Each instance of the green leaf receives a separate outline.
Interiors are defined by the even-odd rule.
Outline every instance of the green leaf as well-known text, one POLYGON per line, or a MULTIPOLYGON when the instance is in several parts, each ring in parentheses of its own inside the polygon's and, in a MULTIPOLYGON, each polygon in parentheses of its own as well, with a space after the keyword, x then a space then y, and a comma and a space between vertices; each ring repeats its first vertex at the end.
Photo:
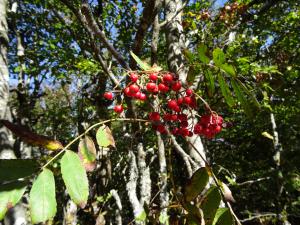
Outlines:
POLYGON ((11 181, 30 176, 35 173, 38 169, 39 165, 36 161, 27 159, 11 159, 9 160, 0 160, 0 183, 3 182, 11 181))
POLYGON ((195 198, 202 192, 204 188, 207 184, 209 180, 209 175, 208 171, 206 167, 200 167, 202 168, 198 169, 188 181, 188 182, 185 187, 185 191, 184 193, 186 201, 191 201, 195 198))
POLYGON ((219 208, 217 211, 213 221, 212 225, 234 225, 234 222, 231 214, 229 209, 227 208, 219 208))
POLYGON ((198 46, 197 51, 198 49, 198 52, 200 61, 201 61, 206 64, 207 64, 211 61, 210 60, 206 55, 207 51, 207 46, 202 43, 198 46))
POLYGON ((2 185, 0 187, 0 221, 3 219, 8 209, 9 209, 15 206, 19 201, 22 197, 26 189, 27 182, 23 181, 22 182, 16 181, 18 182, 13 182, 8 184, 2 185))
POLYGON ((57 205, 55 195, 55 183, 53 174, 50 170, 46 169, 44 169, 33 183, 30 193, 29 202, 31 219, 33 224, 44 222, 54 217, 56 213, 57 208, 56 210, 57 205))
POLYGON ((111 146, 115 147, 115 142, 113 137, 111 131, 108 126, 104 125, 100 127, 97 132, 96 135, 97 142, 100 147, 106 147, 111 146))
POLYGON ((221 201, 221 196, 216 186, 213 186, 209 188, 209 189, 202 200, 200 208, 203 210, 204 220, 205 218, 205 224, 208 225, 212 224, 215 214, 218 208, 221 201))
POLYGON ((64 182, 67 188, 67 190, 72 200, 78 205, 82 208, 84 208, 87 202, 89 191, 87 175, 85 170, 80 160, 79 156, 75 153, 71 151, 67 150, 61 160, 61 171, 64 182))
POLYGON ((218 74, 218 80, 222 94, 224 97, 227 104, 231 107, 234 105, 234 100, 232 96, 228 85, 225 81, 225 80, 221 74, 218 74))
POLYGON ((260 105, 256 98, 248 89, 240 80, 236 79, 236 80, 241 87, 244 92, 250 97, 251 102, 256 109, 259 109, 260 107, 260 105))
POLYGON ((95 169, 96 163, 95 164, 96 158, 96 149, 93 141, 90 137, 86 136, 82 139, 81 138, 78 148, 78 154, 87 172, 88 171, 92 171, 95 169))
POLYGON ((133 58, 140 67, 141 69, 147 71, 151 71, 152 67, 146 63, 144 62, 136 55, 131 51, 130 52, 130 53, 133 58))
POLYGON ((194 81, 196 77, 198 71, 196 69, 192 64, 189 68, 189 70, 187 76, 187 81, 189 84, 193 84, 194 81))
POLYGON ((207 81, 208 89, 208 94, 211 98, 212 97, 215 91, 215 82, 212 72, 210 70, 206 70, 204 73, 206 81, 207 81))
POLYGON ((214 48, 213 55, 213 60, 215 64, 215 65, 220 67, 221 65, 225 63, 225 56, 223 52, 220 48, 216 48, 215 50, 214 48))
POLYGON ((147 215, 145 211, 144 210, 134 219, 137 221, 142 222, 146 221, 147 215))
POLYGON ((232 65, 225 63, 221 65, 220 64, 220 68, 229 75, 233 77, 236 77, 236 74, 235 69, 232 65))

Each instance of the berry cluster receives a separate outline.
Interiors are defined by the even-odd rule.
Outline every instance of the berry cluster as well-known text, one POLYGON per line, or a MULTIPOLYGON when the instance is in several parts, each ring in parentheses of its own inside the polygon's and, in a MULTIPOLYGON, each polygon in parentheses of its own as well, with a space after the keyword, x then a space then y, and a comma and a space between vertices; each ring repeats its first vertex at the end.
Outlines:
MULTIPOLYGON (((169 72, 155 72, 143 73, 131 72, 129 75, 130 82, 122 91, 123 94, 128 97, 139 101, 144 102, 149 99, 151 101, 147 101, 152 108, 151 112, 149 113, 148 117, 152 124, 153 129, 163 134, 167 133, 167 127, 173 135, 185 137, 195 135, 193 134, 203 135, 208 138, 211 138, 221 131, 223 121, 222 117, 213 113, 201 116, 200 122, 196 124, 195 119, 188 115, 193 115, 189 111, 197 108, 197 97, 193 90, 184 86, 178 78, 177 75, 169 72), (156 100, 155 106, 150 105, 156 100)), ((111 101, 114 97, 112 92, 104 92, 104 98, 111 101)), ((122 105, 115 105, 113 110, 117 113, 120 113, 124 110, 122 105)))

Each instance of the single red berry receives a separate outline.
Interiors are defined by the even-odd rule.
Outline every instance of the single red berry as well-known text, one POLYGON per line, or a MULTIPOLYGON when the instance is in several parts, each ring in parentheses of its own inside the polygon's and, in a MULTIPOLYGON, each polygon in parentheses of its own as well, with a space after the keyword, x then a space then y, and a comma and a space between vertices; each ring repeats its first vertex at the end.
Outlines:
POLYGON ((193 136, 193 132, 191 131, 190 130, 188 136, 191 137, 193 136))
POLYGON ((186 91, 186 95, 189 96, 191 96, 193 94, 193 90, 191 89, 187 89, 186 91))
POLYGON ((133 73, 130 73, 130 78, 133 83, 135 83, 138 79, 139 78, 137 74, 133 73))
POLYGON ((168 103, 168 108, 172 110, 173 110, 178 107, 176 100, 169 100, 168 103))
POLYGON ((177 105, 173 110, 178 113, 181 112, 181 108, 177 105))
POLYGON ((181 127, 188 127, 188 122, 186 121, 182 121, 180 124, 181 127))
POLYGON ((180 81, 177 81, 179 82, 175 82, 172 86, 172 89, 173 91, 178 92, 181 88, 182 86, 180 81))
POLYGON ((190 105, 192 102, 192 98, 188 96, 185 96, 183 100, 186 105, 190 105))
POLYGON ((217 125, 214 130, 215 133, 217 133, 221 132, 222 128, 221 126, 217 125))
POLYGON ((177 104, 179 105, 183 104, 184 99, 181 97, 177 99, 177 104))
POLYGON ((114 99, 113 98, 113 93, 111 92, 105 92, 103 95, 105 99, 110 100, 114 99))
POLYGON ((167 112, 164 116, 163 114, 163 120, 166 121, 171 121, 171 119, 172 115, 168 113, 167 112))
POLYGON ((179 114, 178 117, 179 120, 182 121, 187 121, 188 119, 187 115, 185 114, 179 114))
POLYGON ((136 99, 140 99, 141 93, 139 90, 138 92, 134 94, 134 96, 136 99))
POLYGON ((159 121, 160 120, 160 116, 158 112, 151 112, 149 115, 149 119, 152 121, 159 121))
POLYGON ((158 126, 157 124, 156 130, 161 133, 163 134, 167 132, 164 125, 163 124, 159 124, 158 126))
POLYGON ((126 87, 124 90, 125 95, 128 97, 133 97, 133 93, 131 92, 129 87, 126 87))
POLYGON ((188 136, 189 134, 189 130, 186 128, 180 128, 179 131, 180 129, 180 134, 184 137, 188 136))
POLYGON ((129 88, 130 92, 134 94, 138 92, 139 90, 139 86, 135 84, 133 84, 129 86, 129 88))
POLYGON ((162 83, 161 82, 158 86, 159 91, 163 93, 165 93, 169 91, 169 87, 162 83))
POLYGON ((139 98, 141 101, 145 101, 147 98, 146 94, 142 93, 141 93, 139 98))
POLYGON ((157 87, 155 83, 151 82, 149 82, 148 84, 147 82, 146 89, 150 92, 154 92, 157 87))
POLYGON ((166 73, 168 74, 163 75, 163 81, 167 83, 169 83, 173 81, 173 75, 170 73, 166 73))
POLYGON ((172 114, 171 117, 172 122, 173 121, 177 121, 178 117, 176 114, 172 114))
POLYGON ((152 73, 149 75, 149 79, 153 81, 156 81, 158 77, 157 74, 158 73, 152 73))
POLYGON ((121 105, 118 105, 114 106, 114 111, 117 113, 121 113, 123 110, 123 106, 121 105))
POLYGON ((196 123, 198 124, 195 124, 194 129, 194 133, 197 134, 201 134, 203 130, 203 128, 201 124, 200 123, 196 123))

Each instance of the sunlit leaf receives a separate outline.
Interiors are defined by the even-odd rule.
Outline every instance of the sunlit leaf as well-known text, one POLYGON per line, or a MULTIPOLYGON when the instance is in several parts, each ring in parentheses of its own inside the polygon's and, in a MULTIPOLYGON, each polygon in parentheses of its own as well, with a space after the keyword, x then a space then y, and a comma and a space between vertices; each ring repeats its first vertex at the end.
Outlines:
POLYGON ((130 53, 133 58, 140 67, 141 69, 146 71, 150 71, 152 68, 151 66, 144 62, 136 55, 131 51, 130 52, 130 53))
POLYGON ((229 209, 227 208, 219 208, 217 211, 213 221, 212 225, 234 225, 234 221, 229 209))
POLYGON ((22 182, 18 181, 17 182, 13 182, 8 184, 2 185, 0 187, 0 219, 1 221, 4 217, 7 211, 8 210, 13 207, 19 202, 23 195, 26 189, 27 182, 23 181, 22 182))
POLYGON ((81 138, 78 148, 78 154, 87 172, 88 171, 92 171, 95 169, 96 163, 95 164, 96 158, 96 148, 93 141, 90 137, 86 136, 82 139, 81 138))
POLYGON ((275 138, 272 136, 272 135, 265 131, 266 132, 262 132, 262 134, 263 136, 272 140, 275 138))
POLYGON ((61 170, 62 176, 68 192, 72 200, 78 205, 82 208, 84 208, 87 202, 88 197, 89 193, 88 181, 86 172, 80 160, 79 156, 75 153, 71 151, 67 150, 61 160, 61 170))
POLYGON ((220 68, 228 74, 233 77, 236 77, 236 74, 235 69, 232 65, 225 63, 221 65, 220 64, 220 68))
POLYGON ((215 91, 215 82, 214 77, 211 71, 210 70, 206 70, 204 73, 208 88, 208 94, 209 96, 213 96, 213 95, 215 91))
POLYGON ((112 133, 108 126, 104 125, 100 127, 97 132, 96 135, 97 142, 100 147, 106 147, 110 146, 115 147, 115 143, 114 139, 112 135, 112 133))
POLYGON ((30 214, 32 221, 33 224, 44 222, 48 220, 53 218, 56 214, 57 206, 55 195, 55 183, 53 174, 50 170, 46 169, 44 169, 38 176, 36 180, 33 183, 30 193, 29 202, 30 210, 30 214))
POLYGON ((216 48, 215 50, 214 48, 213 55, 213 60, 215 64, 215 65, 220 67, 221 65, 225 63, 225 56, 223 52, 220 48, 216 48))
POLYGON ((211 61, 210 60, 207 56, 206 53, 207 55, 207 46, 202 43, 198 46, 197 51, 198 49, 199 58, 203 63, 207 64, 211 61))

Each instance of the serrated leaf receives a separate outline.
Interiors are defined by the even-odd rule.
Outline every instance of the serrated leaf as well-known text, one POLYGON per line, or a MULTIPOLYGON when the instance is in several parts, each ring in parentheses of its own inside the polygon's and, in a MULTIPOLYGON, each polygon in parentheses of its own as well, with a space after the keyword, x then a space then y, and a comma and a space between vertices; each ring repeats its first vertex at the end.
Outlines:
POLYGON ((228 85, 225 81, 225 80, 221 74, 218 74, 218 81, 221 91, 221 92, 224 97, 227 104, 231 107, 234 105, 234 100, 232 96, 228 85))
POLYGON ((34 224, 44 222, 48 220, 53 218, 56 214, 57 206, 55 195, 55 183, 53 174, 50 170, 46 169, 44 169, 38 176, 36 180, 33 183, 30 193, 29 199, 30 213, 33 225, 34 224))
POLYGON ((0 221, 3 219, 7 211, 8 210, 13 207, 19 202, 23 195, 26 189, 27 182, 23 181, 22 182, 18 181, 17 182, 13 182, 8 184, 2 185, 0 187, 0 221))
POLYGON ((216 186, 211 186, 205 195, 201 203, 200 207, 203 211, 204 218, 205 220, 205 224, 208 225, 212 224, 215 214, 218 208, 221 201, 221 196, 216 186))
POLYGON ((225 63, 221 65, 220 64, 220 68, 225 72, 231 76, 233 77, 237 77, 236 76, 235 68, 233 67, 234 66, 226 63, 225 63))
POLYGON ((61 169, 62 177, 66 186, 68 193, 73 201, 82 208, 84 208, 87 202, 89 191, 88 181, 86 172, 80 160, 79 156, 75 153, 71 151, 67 150, 61 160, 61 169))
POLYGON ((206 64, 207 64, 211 61, 210 60, 206 55, 207 51, 207 46, 202 43, 198 46, 197 51, 198 49, 198 52, 200 61, 201 61, 206 64))
POLYGON ((42 147, 52 151, 55 151, 63 148, 62 144, 57 140, 54 140, 48 137, 36 134, 31 131, 25 127, 23 126, 14 124, 7 120, 0 120, 1 123, 13 132, 16 136, 20 137, 23 141, 31 145, 42 147))
POLYGON ((184 195, 187 202, 191 201, 197 197, 203 190, 207 184, 209 180, 209 175, 208 171, 206 167, 200 167, 202 168, 198 169, 188 181, 188 182, 185 186, 185 187, 184 195))
POLYGON ((86 136, 82 139, 81 138, 78 148, 78 153, 79 157, 83 164, 87 172, 88 170, 89 172, 94 170, 96 165, 95 160, 96 162, 96 148, 93 141, 90 137, 86 136))
POLYGON ((219 208, 217 211, 214 219, 212 225, 234 225, 234 222, 231 214, 229 209, 227 208, 219 208))
POLYGON ((263 136, 272 140, 275 138, 272 136, 272 135, 265 131, 265 132, 262 133, 263 136))
POLYGON ((220 67, 221 65, 225 63, 225 55, 221 49, 220 48, 216 48, 215 50, 214 48, 213 55, 213 60, 215 64, 215 65, 220 67))
POLYGON ((115 147, 115 143, 114 139, 112 135, 112 133, 108 126, 104 125, 98 129, 98 130, 96 134, 96 138, 97 142, 100 147, 106 147, 110 146, 115 147))
POLYGON ((211 98, 212 97, 215 91, 215 82, 212 72, 210 70, 206 70, 204 73, 208 88, 208 94, 211 98))
POLYGON ((11 181, 30 176, 35 173, 38 169, 39 165, 36 161, 28 159, 12 159, 8 160, 0 160, 0 183, 2 182, 6 182, 11 181))
POLYGON ((146 63, 144 62, 136 55, 131 51, 130 52, 130 53, 133 58, 140 67, 141 69, 147 71, 151 71, 152 67, 146 63))

